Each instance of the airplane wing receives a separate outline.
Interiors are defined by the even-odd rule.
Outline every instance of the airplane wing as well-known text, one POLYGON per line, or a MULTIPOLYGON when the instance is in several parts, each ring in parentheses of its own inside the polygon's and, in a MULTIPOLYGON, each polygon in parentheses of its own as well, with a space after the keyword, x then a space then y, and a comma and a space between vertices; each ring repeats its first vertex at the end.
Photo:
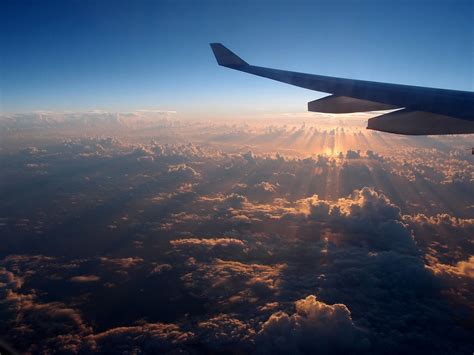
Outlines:
POLYGON ((409 135, 456 134, 474 133, 474 92, 460 91, 356 80, 301 73, 268 68, 250 65, 220 43, 210 43, 211 47, 219 65, 240 71, 316 91, 330 93, 331 95, 308 103, 308 110, 314 112, 337 113, 347 113, 386 110, 397 110, 369 119, 367 128, 380 131, 409 135))

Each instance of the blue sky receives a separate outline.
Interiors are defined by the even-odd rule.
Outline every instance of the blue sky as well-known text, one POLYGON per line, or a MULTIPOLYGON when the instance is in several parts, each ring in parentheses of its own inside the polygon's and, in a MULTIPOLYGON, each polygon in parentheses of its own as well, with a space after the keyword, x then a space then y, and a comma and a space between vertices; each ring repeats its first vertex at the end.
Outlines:
POLYGON ((473 1, 450 1, 209 1, 17 1, 3 0, 0 18, 0 52, 1 112, 23 112, 35 110, 86 110, 99 109, 117 111, 141 109, 175 110, 190 116, 254 114, 265 112, 304 112, 307 102, 324 95, 218 67, 209 47, 208 42, 222 42, 249 62, 258 65, 326 75, 473 91, 474 87, 474 58, 473 1))

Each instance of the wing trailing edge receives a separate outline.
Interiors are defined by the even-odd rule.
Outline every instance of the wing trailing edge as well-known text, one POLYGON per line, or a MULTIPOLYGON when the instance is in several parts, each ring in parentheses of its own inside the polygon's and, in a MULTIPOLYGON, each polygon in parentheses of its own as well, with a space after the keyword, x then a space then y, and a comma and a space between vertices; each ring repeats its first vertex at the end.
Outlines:
POLYGON ((406 109, 402 109, 369 119, 367 129, 375 130, 384 132, 408 135, 429 135, 452 134, 467 134, 474 133, 474 121, 469 121, 443 115, 434 114, 429 112, 417 111, 413 111, 406 109))
POLYGON ((358 99, 345 96, 339 96, 331 95, 308 103, 308 111, 312 112, 333 113, 349 113, 373 111, 390 110, 400 108, 396 106, 372 101, 358 99))

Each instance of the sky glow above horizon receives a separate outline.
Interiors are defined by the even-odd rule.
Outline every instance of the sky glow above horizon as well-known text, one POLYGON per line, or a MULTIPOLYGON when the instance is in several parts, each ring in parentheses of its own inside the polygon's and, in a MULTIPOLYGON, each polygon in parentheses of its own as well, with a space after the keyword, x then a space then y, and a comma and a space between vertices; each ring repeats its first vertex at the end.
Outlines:
POLYGON ((180 117, 229 117, 247 115, 254 117, 267 113, 304 112, 308 102, 324 95, 218 67, 207 44, 211 42, 222 42, 252 64, 304 72, 352 78, 473 91, 473 5, 471 1, 295 1, 141 1, 137 2, 121 1, 5 1, 2 6, 0 39, 2 50, 0 71, 1 83, 0 112, 7 113, 40 110, 64 111, 68 110, 85 111, 99 109, 114 111, 153 109, 177 111, 180 117))

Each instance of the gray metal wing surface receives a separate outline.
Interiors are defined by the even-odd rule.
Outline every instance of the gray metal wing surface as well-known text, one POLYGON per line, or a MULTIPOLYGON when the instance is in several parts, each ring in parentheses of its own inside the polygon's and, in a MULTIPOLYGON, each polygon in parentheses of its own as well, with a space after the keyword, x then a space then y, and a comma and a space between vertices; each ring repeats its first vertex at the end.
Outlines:
POLYGON ((368 122, 367 128, 380 131, 408 135, 429 135, 474 133, 474 92, 451 90, 395 84, 350 79, 294 72, 250 65, 220 43, 210 43, 211 47, 219 65, 236 70, 282 82, 292 85, 320 92, 330 93, 331 95, 308 103, 308 110, 313 112, 342 113, 361 112, 387 110, 398 110, 372 118, 368 122))

